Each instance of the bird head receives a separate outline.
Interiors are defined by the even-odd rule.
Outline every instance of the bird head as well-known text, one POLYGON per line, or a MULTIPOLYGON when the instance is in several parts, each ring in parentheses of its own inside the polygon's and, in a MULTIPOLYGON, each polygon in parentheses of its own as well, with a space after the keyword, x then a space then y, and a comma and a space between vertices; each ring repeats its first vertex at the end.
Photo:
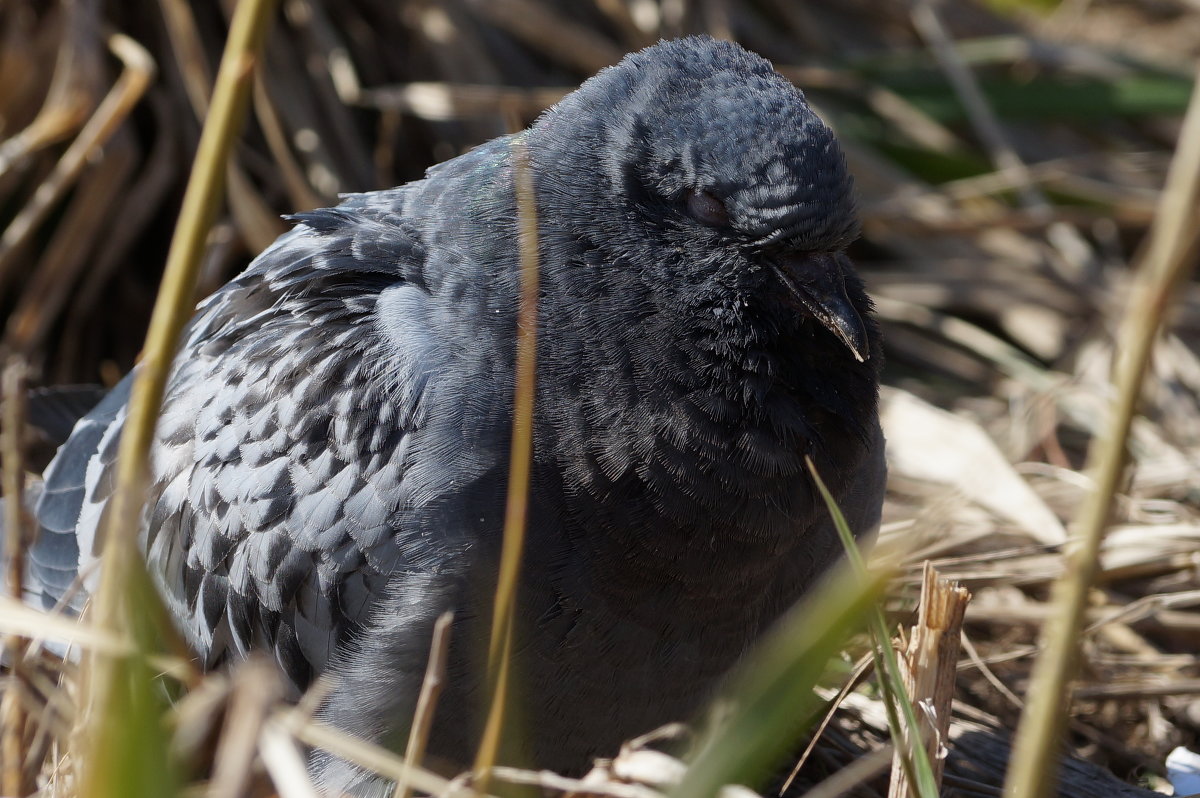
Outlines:
POLYGON ((765 60, 732 43, 704 37, 691 37, 652 46, 599 73, 543 116, 528 133, 538 189, 577 239, 605 254, 612 269, 634 262, 662 309, 733 329, 753 315, 759 327, 803 323, 836 340, 841 351, 860 363, 872 359, 879 342, 869 317, 870 303, 843 250, 858 234, 852 181, 838 142, 798 90, 765 60))

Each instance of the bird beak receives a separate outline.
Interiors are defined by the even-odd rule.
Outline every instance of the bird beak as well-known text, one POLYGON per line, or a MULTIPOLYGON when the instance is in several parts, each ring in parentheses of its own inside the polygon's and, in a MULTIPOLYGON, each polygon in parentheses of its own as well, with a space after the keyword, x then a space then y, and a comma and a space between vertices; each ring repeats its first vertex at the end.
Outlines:
POLYGON ((850 350, 858 362, 864 362, 871 356, 865 324, 847 296, 839 255, 823 253, 796 253, 772 257, 773 269, 792 295, 806 311, 842 341, 850 350))

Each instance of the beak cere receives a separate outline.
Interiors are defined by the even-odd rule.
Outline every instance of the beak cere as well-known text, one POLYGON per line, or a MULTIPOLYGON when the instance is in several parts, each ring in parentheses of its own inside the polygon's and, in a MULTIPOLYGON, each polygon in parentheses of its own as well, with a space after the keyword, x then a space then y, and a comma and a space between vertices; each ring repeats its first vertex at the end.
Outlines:
POLYGON ((841 266, 836 255, 823 253, 799 253, 772 258, 772 268, 794 298, 807 312, 841 340, 849 349, 858 362, 865 362, 870 356, 866 327, 861 317, 850 301, 846 292, 841 266))

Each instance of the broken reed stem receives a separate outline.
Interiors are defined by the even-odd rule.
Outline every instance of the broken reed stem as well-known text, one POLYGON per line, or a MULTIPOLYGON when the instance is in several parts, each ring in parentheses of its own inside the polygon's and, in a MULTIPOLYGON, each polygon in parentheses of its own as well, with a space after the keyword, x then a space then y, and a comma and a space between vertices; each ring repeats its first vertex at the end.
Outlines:
POLYGON ((430 655, 417 703, 406 749, 404 775, 398 780, 393 794, 394 798, 409 798, 411 790, 411 771, 423 760, 437 702, 444 685, 450 633, 454 614, 448 610, 438 618, 434 625, 430 655))
MULTIPOLYGON (((3 420, 0 424, 0 455, 3 459, 4 531, 4 550, 7 585, 12 596, 17 602, 22 602, 23 586, 24 552, 28 537, 24 499, 24 465, 23 436, 27 411, 27 365, 23 357, 14 354, 3 371, 3 420)), ((24 777, 24 754, 23 733, 25 726, 25 716, 20 698, 24 685, 21 666, 28 641, 17 634, 7 634, 3 642, 10 662, 9 684, 0 703, 0 759, 3 763, 0 779, 0 788, 6 796, 26 795, 33 790, 24 777)))
POLYGON ((1075 544, 1067 553, 1068 567, 1053 589, 1054 610, 1043 629, 1041 640, 1043 652, 1036 662, 1027 692, 1027 703, 1018 730, 1004 793, 1009 798, 1043 798, 1051 794, 1055 783, 1056 766, 1067 709, 1067 686, 1074 674, 1088 591, 1099 569, 1099 549, 1121 479, 1127 454, 1126 446, 1150 354, 1175 289, 1188 270, 1188 255, 1200 234, 1195 225, 1195 210, 1200 199, 1200 77, 1198 73, 1148 244, 1135 279, 1115 350, 1115 401, 1105 435, 1094 442, 1088 461, 1095 485, 1081 509, 1075 544))
MULTIPOLYGON (((923 580, 918 619, 906 651, 900 660, 908 695, 919 724, 918 729, 906 729, 907 745, 912 738, 923 741, 932 767, 935 781, 940 787, 945 757, 938 754, 946 747, 950 722, 951 703, 954 694, 962 625, 970 593, 960 585, 941 579, 928 560, 924 563, 923 580)), ((905 798, 914 794, 899 758, 903 747, 896 747, 888 798, 905 798)))
POLYGON ((533 442, 532 424, 536 386, 537 302, 539 290, 539 250, 536 201, 530 156, 519 137, 512 143, 511 158, 517 216, 520 275, 520 294, 517 318, 513 423, 507 498, 500 565, 493 614, 493 624, 488 653, 488 671, 491 699, 487 720, 475 763, 480 792, 487 792, 491 769, 495 764, 503 722, 511 655, 515 601, 519 573, 524 547, 533 442))
MULTIPOLYGON (((181 330, 192 312, 195 288, 207 235, 221 201, 225 168, 246 110, 254 67, 275 5, 274 0, 243 0, 236 6, 214 90, 211 110, 205 122, 152 315, 143 354, 134 382, 118 453, 116 485, 104 533, 103 571, 95 602, 96 621, 106 630, 136 628, 121 619, 133 610, 125 599, 138 554, 137 534, 148 474, 148 463, 158 412, 181 330)), ((120 671, 117 659, 98 653, 94 658, 89 700, 95 713, 89 720, 94 726, 92 767, 104 767, 104 749, 111 744, 101 726, 119 715, 120 708, 107 706, 120 671)), ((103 793, 106 787, 95 784, 96 793, 103 793)))

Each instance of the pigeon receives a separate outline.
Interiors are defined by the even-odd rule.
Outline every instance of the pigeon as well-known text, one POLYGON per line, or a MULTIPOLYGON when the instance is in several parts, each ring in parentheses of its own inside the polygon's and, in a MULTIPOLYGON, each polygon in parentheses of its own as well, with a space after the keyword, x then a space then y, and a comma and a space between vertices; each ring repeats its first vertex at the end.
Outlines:
MULTIPOLYGON (((596 74, 521 132, 490 141, 399 188, 346 196, 338 207, 295 214, 294 227, 197 308, 171 370, 151 458, 151 482, 139 532, 146 563, 178 627, 206 669, 262 651, 274 658, 297 695, 323 676, 332 685, 319 711, 323 721, 373 743, 403 749, 439 614, 454 611, 447 677, 428 744, 430 755, 459 765, 471 761, 487 709, 486 656, 508 481, 521 272, 514 179, 517 147, 525 152, 538 228, 537 358, 527 540, 517 592, 513 652, 513 758, 573 774, 635 734, 696 715, 749 645, 838 560, 841 543, 804 463, 810 456, 858 536, 869 536, 879 523, 886 473, 876 404, 883 345, 870 300, 845 251, 858 234, 852 178, 833 132, 769 62, 731 42, 692 37, 655 44, 596 74)), ((130 390, 129 376, 79 422, 48 468, 35 510, 41 535, 29 554, 27 601, 80 612, 91 589, 130 390)), ((383 795, 388 785, 339 758, 316 752, 309 767, 329 794, 383 795)))

